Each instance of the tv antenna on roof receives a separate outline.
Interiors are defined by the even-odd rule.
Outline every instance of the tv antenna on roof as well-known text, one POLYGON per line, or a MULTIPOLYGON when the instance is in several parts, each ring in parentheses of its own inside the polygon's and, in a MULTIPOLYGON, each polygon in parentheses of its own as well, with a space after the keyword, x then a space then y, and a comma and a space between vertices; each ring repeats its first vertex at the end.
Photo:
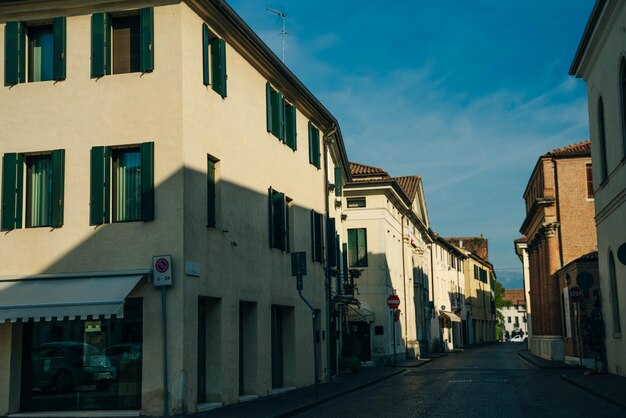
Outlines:
POLYGON ((266 8, 267 11, 276 15, 281 18, 282 22, 282 28, 281 32, 282 42, 282 58, 283 64, 285 61, 285 39, 287 35, 285 21, 286 23, 286 17, 287 17, 283 12, 269 8, 266 8))

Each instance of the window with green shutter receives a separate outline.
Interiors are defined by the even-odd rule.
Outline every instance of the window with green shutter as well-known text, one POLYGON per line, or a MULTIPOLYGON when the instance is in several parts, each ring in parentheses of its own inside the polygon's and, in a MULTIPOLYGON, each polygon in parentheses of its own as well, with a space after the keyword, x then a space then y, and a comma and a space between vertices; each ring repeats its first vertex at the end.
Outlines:
POLYGON ((290 238, 290 230, 289 226, 292 221, 290 216, 292 211, 292 200, 281 193, 269 187, 269 225, 270 247, 289 252, 290 238))
POLYGON ((338 196, 342 196, 343 182, 343 174, 342 169, 340 166, 334 168, 335 195, 338 196))
POLYGON ((367 246, 367 234, 365 228, 359 228, 357 229, 348 229, 348 249, 349 267, 368 267, 367 246))
POLYGON ((309 121, 308 125, 309 141, 309 162, 314 166, 319 169, 321 168, 320 159, 320 134, 318 129, 309 121))
POLYGON ((285 131, 284 136, 286 145, 290 147, 294 152, 297 148, 297 141, 296 118, 296 107, 286 102, 285 103, 285 131))
POLYGON ((216 226, 217 200, 218 200, 217 193, 217 168, 219 160, 209 155, 207 157, 207 226, 213 228, 216 226))
MULTIPOLYGON (((282 94, 272 88, 269 82, 266 83, 266 97, 267 119, 267 131, 269 132, 281 141, 285 141, 285 123, 286 103, 282 94)), ((294 130, 295 128, 295 106, 294 108, 294 130)), ((295 134, 294 136, 294 147, 295 145, 295 134)))
POLYGON ((13 85, 25 82, 36 82, 53 80, 60 81, 65 79, 66 59, 66 17, 57 17, 53 19, 34 22, 8 22, 5 26, 5 85, 13 85))
POLYGON ((311 243, 312 259, 313 261, 322 262, 323 260, 323 215, 311 210, 310 214, 311 216, 311 243))
POLYGON ((106 75, 136 72, 148 73, 154 70, 154 9, 149 7, 138 10, 112 13, 97 13, 93 15, 91 20, 92 28, 91 38, 92 52, 92 65, 91 72, 92 78, 98 78, 106 75))
POLYGON ((336 235, 336 223, 335 218, 328 218, 326 226, 326 243, 328 262, 329 267, 336 267, 338 262, 337 255, 338 248, 337 248, 335 239, 336 235))
POLYGON ((90 224, 97 225, 110 222, 149 221, 154 219, 154 143, 148 142, 137 146, 93 147, 91 153, 91 186, 90 209, 90 224))
POLYGON ((55 150, 50 153, 26 154, 5 154, 3 158, 2 199, 2 230, 8 230, 22 227, 23 212, 22 203, 25 199, 25 213, 26 227, 61 227, 63 223, 64 185, 64 150, 55 150), (26 189, 24 194, 24 168, 26 168, 26 189))
POLYGON ((205 22, 203 26, 203 84, 207 86, 211 85, 212 89, 223 97, 227 97, 227 81, 226 58, 226 45, 224 40, 213 34, 205 22))

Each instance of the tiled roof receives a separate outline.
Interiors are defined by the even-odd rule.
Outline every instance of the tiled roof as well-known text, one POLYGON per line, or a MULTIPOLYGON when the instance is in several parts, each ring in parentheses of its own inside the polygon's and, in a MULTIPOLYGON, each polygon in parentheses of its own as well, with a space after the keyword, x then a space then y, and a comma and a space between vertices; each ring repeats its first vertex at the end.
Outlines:
POLYGON ((565 156, 587 155, 591 156, 591 144, 589 140, 579 142, 555 149, 543 155, 544 157, 565 156))
POLYGON ((528 241, 527 237, 521 237, 516 239, 515 238, 514 243, 526 243, 528 241))
POLYGON ((402 177, 397 177, 393 178, 399 185, 412 202, 415 198, 419 186, 420 176, 404 176, 402 177))
POLYGON ((522 289, 517 289, 511 290, 505 289, 504 292, 503 299, 511 301, 514 304, 525 304, 524 290, 522 289))
POLYGON ((351 172, 353 177, 374 176, 380 176, 389 177, 389 174, 384 170, 380 168, 358 163, 350 162, 349 164, 351 172))

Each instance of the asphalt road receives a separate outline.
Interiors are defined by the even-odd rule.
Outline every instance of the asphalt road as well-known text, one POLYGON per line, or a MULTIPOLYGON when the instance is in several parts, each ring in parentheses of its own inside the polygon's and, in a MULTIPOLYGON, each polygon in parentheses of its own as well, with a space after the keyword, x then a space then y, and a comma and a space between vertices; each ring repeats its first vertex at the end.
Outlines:
POLYGON ((516 418, 538 417, 557 418, 561 417, 610 418, 626 417, 625 411, 559 379, 562 370, 536 368, 514 353, 520 348, 520 344, 506 343, 482 347, 451 354, 425 365, 307 411, 296 416, 301 417, 423 417, 443 418, 460 417, 495 417, 516 418))

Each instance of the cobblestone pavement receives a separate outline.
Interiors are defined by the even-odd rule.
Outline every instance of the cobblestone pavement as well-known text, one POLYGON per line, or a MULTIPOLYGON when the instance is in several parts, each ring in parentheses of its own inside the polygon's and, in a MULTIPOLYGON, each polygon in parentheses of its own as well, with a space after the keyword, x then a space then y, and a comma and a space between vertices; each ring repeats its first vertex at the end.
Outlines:
POLYGON ((538 369, 517 355, 520 345, 508 343, 485 346, 450 355, 417 369, 408 371, 369 387, 315 407, 297 416, 302 417, 447 417, 497 417, 516 418, 541 417, 554 418, 565 417, 606 418, 626 417, 626 411, 561 380, 562 369, 538 369))

